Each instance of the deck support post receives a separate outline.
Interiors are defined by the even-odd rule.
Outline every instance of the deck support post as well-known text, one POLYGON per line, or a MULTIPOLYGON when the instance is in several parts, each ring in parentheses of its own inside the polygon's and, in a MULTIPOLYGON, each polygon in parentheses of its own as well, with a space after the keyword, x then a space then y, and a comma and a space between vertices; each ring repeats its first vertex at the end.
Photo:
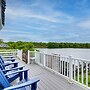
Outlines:
POLYGON ((69 58, 69 77, 71 81, 73 76, 72 67, 73 69, 72 64, 72 59, 70 55, 69 58))

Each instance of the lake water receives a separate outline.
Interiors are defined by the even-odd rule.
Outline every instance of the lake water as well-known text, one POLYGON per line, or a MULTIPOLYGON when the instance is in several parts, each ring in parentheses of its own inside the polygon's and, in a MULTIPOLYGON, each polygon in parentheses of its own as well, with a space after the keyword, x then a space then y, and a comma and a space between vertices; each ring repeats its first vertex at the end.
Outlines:
POLYGON ((90 49, 76 49, 70 48, 56 49, 49 49, 39 48, 40 51, 46 53, 51 53, 60 54, 62 56, 71 56, 75 58, 84 59, 86 59, 90 61, 90 49))

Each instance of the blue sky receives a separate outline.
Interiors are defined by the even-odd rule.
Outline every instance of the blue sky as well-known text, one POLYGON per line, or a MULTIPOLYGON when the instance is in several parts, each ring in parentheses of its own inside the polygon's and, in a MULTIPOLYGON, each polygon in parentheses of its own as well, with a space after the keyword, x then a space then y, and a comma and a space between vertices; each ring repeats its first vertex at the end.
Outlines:
POLYGON ((0 32, 0 38, 4 40, 5 41, 28 41, 45 42, 51 42, 49 41, 58 42, 90 42, 90 0, 7 0, 6 18, 5 24, 6 24, 4 28, 0 32))

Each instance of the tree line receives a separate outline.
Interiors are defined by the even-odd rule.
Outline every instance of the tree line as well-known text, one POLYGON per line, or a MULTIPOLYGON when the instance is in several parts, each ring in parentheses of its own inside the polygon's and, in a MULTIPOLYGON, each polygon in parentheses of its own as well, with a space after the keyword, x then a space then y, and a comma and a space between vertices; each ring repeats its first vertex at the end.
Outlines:
POLYGON ((90 43, 69 43, 65 42, 67 43, 59 42, 46 42, 48 43, 42 42, 25 42, 21 41, 13 42, 4 42, 1 40, 0 39, 0 43, 3 43, 8 44, 9 47, 7 48, 14 49, 21 49, 30 50, 34 50, 34 48, 90 48, 90 43))

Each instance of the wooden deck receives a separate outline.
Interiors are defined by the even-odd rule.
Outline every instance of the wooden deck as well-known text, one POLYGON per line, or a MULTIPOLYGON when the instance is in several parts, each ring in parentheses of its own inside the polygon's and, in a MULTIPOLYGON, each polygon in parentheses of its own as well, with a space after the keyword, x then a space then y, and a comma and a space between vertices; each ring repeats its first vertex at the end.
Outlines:
POLYGON ((57 75, 53 73, 48 70, 45 69, 38 65, 34 64, 25 64, 24 62, 20 61, 19 60, 20 64, 21 65, 25 65, 25 68, 31 69, 29 71, 29 76, 32 77, 37 77, 41 80, 40 81, 38 84, 38 89, 36 90, 87 90, 89 89, 81 88, 79 86, 69 82, 68 80, 64 79, 58 75, 57 75))

